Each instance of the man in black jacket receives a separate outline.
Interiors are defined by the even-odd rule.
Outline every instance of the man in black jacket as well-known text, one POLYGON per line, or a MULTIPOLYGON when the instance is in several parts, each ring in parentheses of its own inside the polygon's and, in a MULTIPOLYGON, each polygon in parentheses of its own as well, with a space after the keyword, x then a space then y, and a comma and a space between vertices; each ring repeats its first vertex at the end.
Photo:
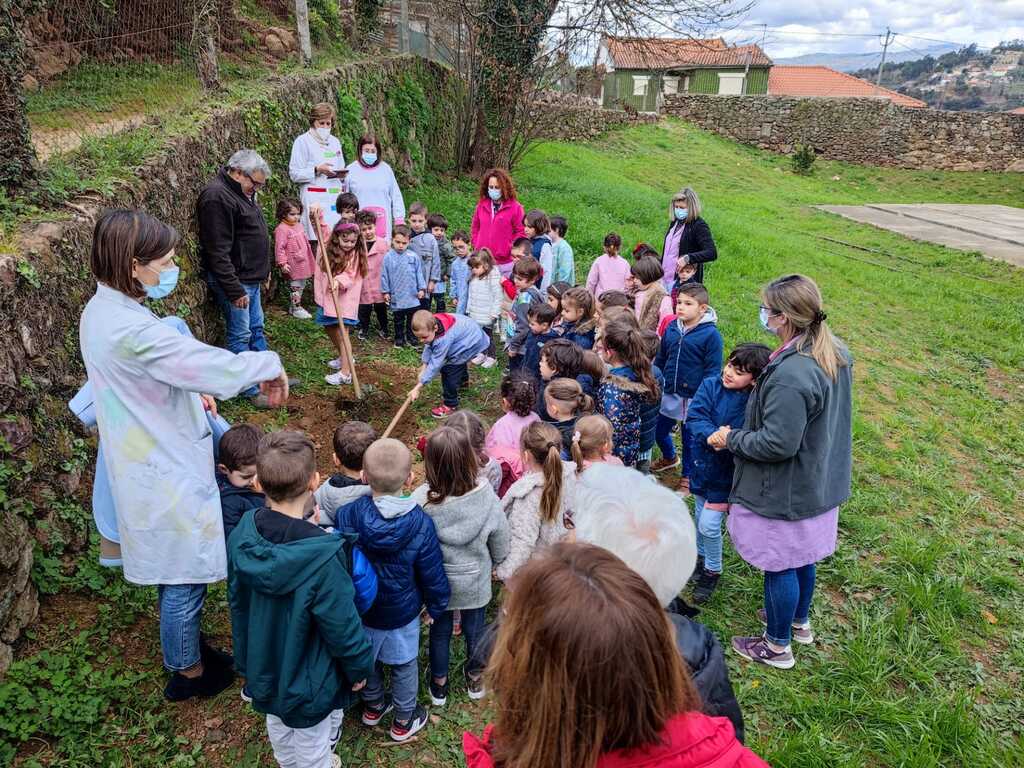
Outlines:
MULTIPOLYGON (((224 314, 226 330, 226 348, 236 354, 247 351, 262 351, 268 348, 263 329, 264 323, 260 292, 262 282, 269 276, 271 260, 267 225, 255 195, 266 183, 271 171, 265 160, 252 149, 241 149, 233 154, 227 163, 200 193, 196 207, 200 260, 210 291, 224 314)), ((255 405, 263 405, 257 388, 242 393, 254 400, 255 405)))

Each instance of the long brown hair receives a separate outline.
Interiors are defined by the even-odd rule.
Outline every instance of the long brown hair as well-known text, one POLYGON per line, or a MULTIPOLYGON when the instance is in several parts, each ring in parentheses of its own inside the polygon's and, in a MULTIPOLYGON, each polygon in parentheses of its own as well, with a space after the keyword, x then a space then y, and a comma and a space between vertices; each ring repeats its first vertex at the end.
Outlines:
POLYGON ((434 430, 427 439, 424 451, 425 476, 428 487, 427 500, 428 504, 442 504, 446 498, 463 496, 473 490, 477 485, 478 459, 466 431, 447 425, 434 430))
POLYGON ((563 466, 560 453, 562 445, 561 433, 552 425, 542 422, 534 422, 521 432, 521 449, 523 453, 528 453, 542 470, 544 484, 540 506, 540 513, 543 521, 550 522, 555 520, 561 507, 563 466))
POLYGON ((667 615, 645 580, 617 557, 603 548, 583 543, 558 543, 525 564, 516 574, 504 603, 505 612, 487 672, 489 685, 495 691, 493 762, 503 768, 594 768, 602 754, 659 743, 668 720, 679 714, 700 709, 700 700, 680 656, 667 615))
POLYGON ((497 181, 502 194, 502 201, 510 201, 515 200, 517 195, 514 183, 510 175, 505 169, 499 168, 490 168, 482 175, 480 185, 479 198, 483 200, 489 200, 488 189, 488 182, 491 177, 495 177, 497 181))
POLYGON ((794 274, 775 279, 764 288, 762 294, 765 305, 776 312, 784 315, 796 334, 804 334, 797 344, 798 351, 811 357, 834 382, 837 377, 839 368, 848 366, 848 360, 842 351, 842 347, 825 322, 827 316, 822 309, 822 298, 819 288, 813 279, 799 274, 794 274))
POLYGON ((621 361, 631 368, 648 391, 646 398, 650 403, 660 399, 661 392, 652 370, 652 360, 647 342, 642 331, 637 327, 635 319, 613 319, 605 326, 603 340, 605 349, 616 354, 621 361))
POLYGON ((325 249, 326 256, 330 261, 332 275, 336 276, 346 270, 353 259, 357 259, 357 270, 360 276, 365 278, 368 271, 368 257, 365 243, 357 225, 353 223, 345 224, 339 222, 332 231, 325 249), (351 251, 343 251, 341 245, 341 235, 354 231, 356 235, 356 245, 351 251))
POLYGON ((468 439, 478 460, 478 471, 486 467, 489 462, 489 457, 486 451, 486 432, 482 421, 476 413, 467 409, 460 409, 450 415, 446 421, 446 426, 453 427, 464 432, 468 439))

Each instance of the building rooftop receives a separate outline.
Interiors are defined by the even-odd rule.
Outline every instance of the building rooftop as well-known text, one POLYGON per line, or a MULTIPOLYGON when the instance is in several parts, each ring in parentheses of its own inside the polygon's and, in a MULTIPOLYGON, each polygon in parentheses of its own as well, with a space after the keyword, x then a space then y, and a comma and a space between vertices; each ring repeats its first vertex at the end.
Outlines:
POLYGON ((824 66, 783 66, 777 65, 772 67, 769 73, 768 95, 853 98, 885 98, 900 106, 915 108, 927 108, 927 103, 885 88, 877 88, 873 83, 824 66))
POLYGON ((728 46, 722 38, 697 39, 647 38, 634 38, 605 36, 603 42, 607 48, 613 66, 617 69, 644 69, 659 70, 698 67, 706 68, 751 66, 758 67, 770 67, 773 61, 756 45, 728 46))

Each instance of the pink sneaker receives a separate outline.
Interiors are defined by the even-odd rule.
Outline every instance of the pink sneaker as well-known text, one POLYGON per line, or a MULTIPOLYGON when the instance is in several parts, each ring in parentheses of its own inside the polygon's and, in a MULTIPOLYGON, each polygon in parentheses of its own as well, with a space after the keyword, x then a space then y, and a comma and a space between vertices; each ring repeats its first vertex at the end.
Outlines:
POLYGON ((431 410, 432 417, 439 419, 445 418, 455 411, 455 409, 443 404, 431 410))

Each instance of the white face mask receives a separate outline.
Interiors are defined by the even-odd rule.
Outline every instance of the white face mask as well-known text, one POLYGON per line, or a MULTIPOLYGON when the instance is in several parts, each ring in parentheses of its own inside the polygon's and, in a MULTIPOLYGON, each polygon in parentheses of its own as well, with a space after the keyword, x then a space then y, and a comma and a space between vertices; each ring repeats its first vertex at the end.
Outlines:
POLYGON ((326 127, 316 127, 315 131, 319 138, 323 141, 327 141, 330 136, 330 128, 326 127))

